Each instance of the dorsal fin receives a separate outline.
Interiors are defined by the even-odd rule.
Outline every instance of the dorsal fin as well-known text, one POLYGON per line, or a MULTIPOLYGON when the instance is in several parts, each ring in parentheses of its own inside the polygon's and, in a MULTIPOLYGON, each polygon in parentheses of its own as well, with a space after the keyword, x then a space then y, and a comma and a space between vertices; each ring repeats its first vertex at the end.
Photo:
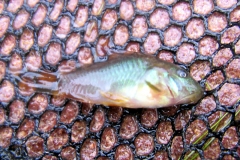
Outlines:
POLYGON ((112 59, 117 58, 123 56, 130 56, 128 55, 137 56, 141 56, 145 55, 139 52, 130 52, 123 50, 118 51, 111 49, 109 49, 108 58, 108 59, 112 59))
POLYGON ((112 53, 112 54, 108 56, 108 60, 111 59, 113 59, 124 56, 122 53, 112 53))

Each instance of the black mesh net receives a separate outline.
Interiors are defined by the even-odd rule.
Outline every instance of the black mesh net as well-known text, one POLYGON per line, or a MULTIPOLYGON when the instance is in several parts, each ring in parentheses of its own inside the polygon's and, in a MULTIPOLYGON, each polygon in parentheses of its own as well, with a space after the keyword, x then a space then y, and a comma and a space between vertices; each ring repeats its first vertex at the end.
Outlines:
MULTIPOLYGON (((123 157, 128 152, 117 152, 119 146, 124 145, 130 147, 133 159, 212 159, 240 159, 239 123, 240 96, 239 41, 239 21, 240 3, 236 1, 229 8, 227 3, 214 2, 212 11, 204 15, 194 7, 196 0, 180 1, 189 4, 190 8, 184 9, 186 16, 190 10, 190 15, 186 20, 178 21, 172 17, 181 15, 173 15, 173 8, 179 1, 168 5, 157 1, 130 1, 133 5, 134 13, 133 17, 127 21, 121 18, 119 11, 121 0, 114 3, 106 1, 99 15, 92 15, 93 0, 79 1, 76 8, 71 12, 67 9, 68 1, 64 1, 64 6, 55 22, 49 18, 54 5, 58 2, 41 0, 33 7, 29 7, 26 0, 16 13, 11 12, 6 8, 12 1, 5 0, 3 10, 0 17, 6 16, 10 18, 10 22, 6 32, 0 39, 1 45, 8 34, 16 36, 16 45, 9 55, 0 54, 0 60, 6 64, 6 73, 1 82, 6 80, 14 84, 15 94, 10 102, 0 102, 0 107, 5 116, 4 121, 0 126, 1 145, 0 150, 0 159, 27 159, 31 158, 41 159, 49 155, 54 156, 58 159, 64 159, 64 155, 69 151, 69 155, 76 155, 76 159, 80 159, 83 148, 90 149, 83 145, 88 139, 95 140, 89 147, 94 147, 95 141, 97 150, 95 158, 103 157, 113 159, 123 157), (45 95, 48 102, 46 109, 37 114, 29 113, 30 102, 35 93, 28 96, 20 95, 16 80, 11 76, 9 66, 13 53, 18 53, 23 61, 23 68, 26 68, 25 63, 31 49, 41 53, 43 62, 40 70, 56 71, 60 63, 65 60, 71 60, 79 64, 78 53, 81 47, 90 48, 95 62, 103 61, 107 58, 98 56, 96 49, 99 37, 103 35, 110 37, 110 47, 116 51, 124 51, 129 42, 138 42, 141 52, 145 53, 144 43, 150 33, 156 33, 160 36, 161 45, 154 54, 158 56, 160 51, 169 51, 173 58, 173 62, 185 68, 201 85, 205 90, 205 95, 197 104, 176 106, 157 110, 129 109, 117 110, 103 106, 93 105, 93 107, 77 102, 78 113, 70 123, 64 123, 61 117, 70 101, 67 99, 60 107, 56 107, 51 101, 52 95, 45 95), (152 25, 150 15, 158 8, 164 8, 168 13, 171 19, 163 29, 158 29, 152 25), (60 62, 54 66, 46 62, 46 53, 50 42, 57 42, 61 44, 62 49, 60 62), (166 30, 173 25, 180 27, 183 35, 180 42, 170 47, 164 42, 166 30), (10 106, 14 100, 21 100, 24 104, 24 118, 14 124, 9 118, 10 106), (147 32, 140 38, 134 37, 132 31, 132 23, 138 15, 145 16, 148 28, 147 32), (55 111, 57 123, 51 130, 46 132, 39 131, 40 119, 48 111, 55 111), (117 21, 113 28, 107 31, 101 30, 102 17, 107 9, 114 9, 117 14, 117 21), (129 36, 126 43, 122 46, 114 44, 114 33, 119 24, 127 25, 129 36), (34 43, 30 49, 25 51, 19 47, 21 35, 26 27, 34 32, 34 43), (48 43, 41 48, 38 44, 39 31, 44 23, 53 26, 53 33, 48 43), (74 53, 69 55, 64 53, 67 39, 71 33, 80 33, 81 41, 74 53), (103 152, 101 145, 104 141, 103 132, 107 127, 112 127, 116 140, 109 152, 103 152), (96 20, 99 34, 94 42, 85 42, 84 37, 87 25, 92 20, 96 20), (31 21, 35 12, 40 4, 44 4, 47 8, 47 16, 39 27, 34 26, 31 21), (73 126, 77 121, 84 121, 86 133, 78 143, 71 140, 73 126), (80 5, 89 7, 88 18, 83 27, 74 27, 77 11, 80 5), (56 35, 58 26, 63 16, 68 16, 70 20, 70 31, 65 38, 61 39, 56 35), (27 23, 20 29, 14 29, 13 21, 22 8, 30 14, 27 23), (212 54, 208 55, 200 54, 200 46, 204 48, 207 44, 200 44, 201 40, 208 36, 216 40, 215 46, 210 46, 209 50, 213 50, 212 54), (205 31, 197 38, 188 38, 201 31, 201 27, 186 31, 190 22, 194 18, 202 20, 205 31), (103 112, 105 122, 98 132, 91 132, 92 120, 101 121, 103 120, 95 115, 100 111, 103 112), (19 126, 23 124, 26 119, 30 120, 26 126, 32 128, 26 136, 18 138, 17 133, 19 126), (184 50, 187 56, 181 58, 181 53, 175 54, 184 43, 190 43, 195 51, 193 59, 190 50, 184 50), (224 15, 214 23, 219 25, 212 28, 208 24, 211 15, 216 12, 224 15), (225 43, 221 38, 231 27, 237 27, 235 31, 229 34, 226 39, 230 39, 235 36, 232 41, 225 43), (58 148, 49 150, 50 143, 59 145, 58 141, 64 141, 64 132, 67 134, 66 142, 58 148), (134 119, 123 132, 121 129, 128 115, 134 119), (34 145, 26 147, 33 135, 43 139, 43 143, 35 139, 34 145), (55 133, 57 138, 48 143, 54 132, 60 128, 64 131, 55 133), (133 136, 128 139, 121 136, 125 132, 130 134, 134 131, 133 136), (9 138, 5 135, 10 131, 4 129, 9 126, 13 131, 9 138), (154 2, 156 3, 147 12, 140 8, 147 8, 154 2), (213 32, 217 28, 224 26, 222 30, 213 32), (235 20, 231 16, 236 9, 235 20), (225 26, 223 25, 225 16, 227 20, 225 26), (143 3, 143 5, 139 7, 137 3, 143 3), (33 156, 39 151, 39 156, 33 156), (189 57, 191 62, 186 62, 189 57), (9 145, 3 145, 9 141, 9 145), (147 127, 148 122, 152 125, 147 127), (141 156, 141 151, 145 153, 141 156), (218 54, 223 49, 222 53, 218 54)), ((111 143, 113 139, 104 137, 111 143)), ((197 22, 196 26, 201 26, 201 22, 197 22)), ((201 8, 203 13, 207 6, 201 8)), ((70 156, 65 156, 66 159, 71 159, 70 156)), ((210 2, 205 0, 200 3, 210 2)))

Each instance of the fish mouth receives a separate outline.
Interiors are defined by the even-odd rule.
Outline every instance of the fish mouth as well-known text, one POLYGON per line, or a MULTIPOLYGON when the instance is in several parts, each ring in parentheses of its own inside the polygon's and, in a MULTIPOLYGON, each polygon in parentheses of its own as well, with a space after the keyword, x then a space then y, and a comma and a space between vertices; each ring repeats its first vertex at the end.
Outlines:
POLYGON ((201 88, 200 91, 196 91, 196 92, 190 94, 183 97, 178 101, 177 100, 176 104, 186 104, 184 103, 189 104, 193 104, 198 102, 203 96, 203 91, 201 88))
POLYGON ((173 79, 176 86, 177 86, 178 90, 178 94, 174 96, 175 91, 173 93, 169 86, 167 86, 170 93, 173 99, 178 99, 174 102, 177 104, 192 104, 196 103, 203 97, 204 93, 204 91, 200 85, 195 81, 190 80, 189 79, 188 84, 186 87, 184 84, 180 84, 176 81, 173 79), (181 95, 178 95, 179 94, 181 95))
MULTIPOLYGON (((186 103, 186 101, 193 95, 188 95, 182 98, 176 102, 174 103, 178 104, 182 104, 186 103)), ((194 103, 192 102, 194 101, 191 101, 187 103, 191 104, 194 103)))

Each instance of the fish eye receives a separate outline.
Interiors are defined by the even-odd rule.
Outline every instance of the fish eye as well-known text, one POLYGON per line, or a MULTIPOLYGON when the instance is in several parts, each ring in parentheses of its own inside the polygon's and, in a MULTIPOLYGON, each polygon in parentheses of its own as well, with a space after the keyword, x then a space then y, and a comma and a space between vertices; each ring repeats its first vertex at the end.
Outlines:
POLYGON ((179 69, 177 72, 178 76, 183 78, 187 77, 187 72, 183 70, 179 69))

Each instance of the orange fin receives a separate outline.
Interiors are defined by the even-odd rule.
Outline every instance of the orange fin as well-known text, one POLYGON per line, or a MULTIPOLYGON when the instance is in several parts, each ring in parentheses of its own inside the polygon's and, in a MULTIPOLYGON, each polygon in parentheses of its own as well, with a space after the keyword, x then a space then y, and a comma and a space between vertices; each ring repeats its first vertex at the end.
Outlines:
POLYGON ((113 101, 122 104, 120 103, 125 103, 129 102, 129 99, 125 97, 114 94, 110 92, 106 92, 100 91, 100 94, 104 97, 113 101))

